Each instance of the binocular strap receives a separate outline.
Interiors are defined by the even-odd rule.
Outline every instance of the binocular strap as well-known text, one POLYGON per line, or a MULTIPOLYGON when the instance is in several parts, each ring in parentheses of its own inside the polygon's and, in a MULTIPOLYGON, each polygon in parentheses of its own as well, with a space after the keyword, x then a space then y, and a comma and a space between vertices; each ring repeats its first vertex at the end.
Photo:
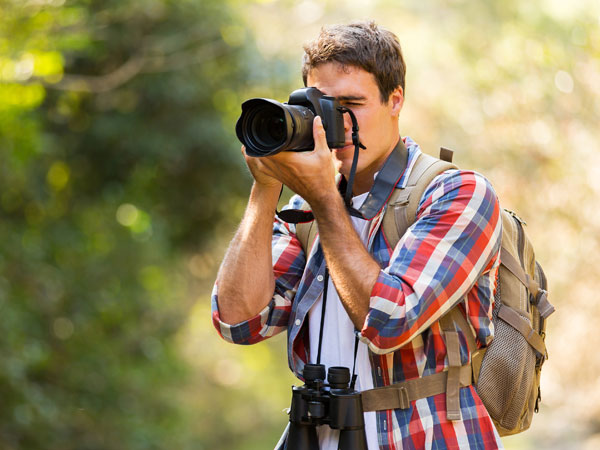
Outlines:
MULTIPOLYGON (((321 358, 321 353, 324 329, 324 325, 326 308, 326 303, 329 280, 329 272, 326 266, 325 268, 324 285, 322 303, 319 336, 317 357, 316 364, 320 364, 321 358)), ((354 389, 357 377, 356 372, 356 362, 358 350, 358 346, 359 340, 357 336, 355 336, 353 364, 350 386, 351 389, 354 389)))

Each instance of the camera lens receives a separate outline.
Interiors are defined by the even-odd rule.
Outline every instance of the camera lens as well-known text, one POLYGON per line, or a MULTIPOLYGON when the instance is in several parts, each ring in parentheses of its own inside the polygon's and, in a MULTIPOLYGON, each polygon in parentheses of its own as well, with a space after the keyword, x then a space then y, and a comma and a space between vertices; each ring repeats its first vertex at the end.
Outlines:
POLYGON ((241 142, 246 146, 246 152, 249 156, 258 157, 273 155, 285 150, 301 151, 310 150, 314 147, 312 128, 314 113, 308 108, 303 106, 283 104, 269 99, 256 98, 248 100, 242 104, 242 113, 236 124, 236 133, 241 142))
POLYGON ((283 109, 270 104, 264 104, 255 110, 249 119, 251 132, 250 136, 254 139, 259 146, 268 149, 274 148, 284 144, 287 134, 283 109))

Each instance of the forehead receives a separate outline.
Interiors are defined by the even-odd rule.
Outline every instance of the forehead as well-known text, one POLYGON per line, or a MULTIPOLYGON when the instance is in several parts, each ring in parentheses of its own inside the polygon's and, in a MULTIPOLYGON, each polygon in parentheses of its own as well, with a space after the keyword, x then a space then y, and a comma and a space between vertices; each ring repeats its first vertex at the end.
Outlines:
POLYGON ((335 62, 327 62, 319 65, 311 69, 307 75, 307 86, 317 88, 327 95, 338 97, 362 97, 369 98, 375 96, 379 96, 379 91, 374 75, 359 67, 345 65, 335 62))

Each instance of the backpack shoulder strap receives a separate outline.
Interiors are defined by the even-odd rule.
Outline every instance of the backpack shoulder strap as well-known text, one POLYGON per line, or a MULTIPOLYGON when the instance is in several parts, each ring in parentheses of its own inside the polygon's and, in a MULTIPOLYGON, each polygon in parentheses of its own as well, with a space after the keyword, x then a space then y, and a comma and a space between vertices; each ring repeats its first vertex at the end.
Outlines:
POLYGON ((450 150, 442 148, 440 154, 443 159, 439 159, 424 153, 420 154, 409 176, 406 188, 396 188, 389 199, 387 208, 385 212, 382 225, 384 233, 390 246, 394 248, 402 236, 415 220, 418 206, 425 191, 435 177, 445 171, 451 169, 459 168, 451 162, 452 154, 450 150))
MULTIPOLYGON (((394 248, 401 237, 415 220, 417 209, 423 194, 431 182, 436 176, 449 169, 457 169, 458 167, 452 163, 453 151, 442 147, 439 159, 424 153, 420 154, 409 176, 406 188, 396 188, 390 197, 383 219, 382 227, 389 244, 394 248)), ((316 221, 296 224, 296 234, 305 253, 308 254, 316 238, 317 230, 316 221)), ((304 202, 300 209, 311 209, 307 202, 304 202)))

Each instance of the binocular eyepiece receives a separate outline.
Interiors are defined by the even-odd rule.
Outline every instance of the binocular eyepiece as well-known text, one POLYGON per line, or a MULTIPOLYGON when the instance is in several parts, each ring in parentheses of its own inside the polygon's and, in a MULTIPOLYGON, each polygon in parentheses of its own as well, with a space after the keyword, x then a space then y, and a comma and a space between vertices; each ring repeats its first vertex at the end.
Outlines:
POLYGON ((327 383, 325 383, 326 366, 319 364, 306 364, 303 370, 305 382, 303 386, 292 386, 292 399, 290 411, 290 424, 286 447, 287 450, 319 450, 316 426, 327 424, 330 428, 340 430, 338 449, 349 450, 367 450, 367 446, 361 397, 360 392, 356 391, 350 387, 350 370, 345 367, 330 367, 327 376, 327 383))

